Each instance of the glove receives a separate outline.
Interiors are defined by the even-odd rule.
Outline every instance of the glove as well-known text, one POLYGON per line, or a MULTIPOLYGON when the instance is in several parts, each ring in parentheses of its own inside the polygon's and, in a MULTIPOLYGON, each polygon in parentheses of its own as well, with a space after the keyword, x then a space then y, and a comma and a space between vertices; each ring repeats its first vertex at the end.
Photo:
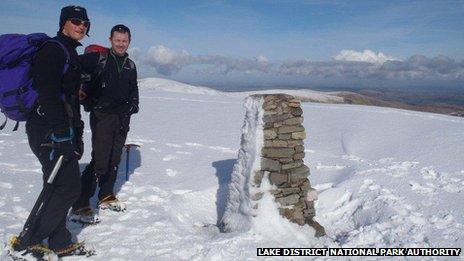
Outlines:
POLYGON ((63 155, 65 161, 72 159, 78 155, 75 148, 74 143, 73 145, 74 132, 72 128, 67 129, 69 130, 60 130, 56 131, 50 136, 51 142, 50 144, 42 144, 42 146, 47 146, 52 148, 50 155, 50 159, 51 161, 57 157, 63 155))
POLYGON ((56 157, 58 157, 62 155, 64 156, 64 161, 67 161, 79 156, 77 153, 75 148, 71 140, 67 140, 69 141, 56 142, 52 142, 51 146, 52 150, 50 154, 50 158, 51 162, 56 157))

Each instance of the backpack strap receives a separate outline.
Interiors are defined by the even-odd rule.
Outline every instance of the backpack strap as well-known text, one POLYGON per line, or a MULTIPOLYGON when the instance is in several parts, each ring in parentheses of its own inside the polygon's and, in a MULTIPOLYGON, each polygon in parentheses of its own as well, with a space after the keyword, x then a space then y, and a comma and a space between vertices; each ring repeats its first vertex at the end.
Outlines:
MULTIPOLYGON (((1 126, 0 124, 0 130, 3 130, 6 125, 8 119, 5 115, 5 120, 1 126)), ((17 130, 19 126, 19 121, 16 121, 16 123, 13 129, 13 131, 17 131, 17 130)))
POLYGON ((95 73, 96 71, 96 77, 100 76, 102 73, 106 65, 108 58, 108 52, 101 52, 98 54, 100 54, 98 63, 95 73))
MULTIPOLYGON (((44 44, 52 42, 58 44, 64 52, 66 57, 66 58, 62 74, 62 76, 67 72, 70 66, 70 55, 66 47, 61 42, 57 40, 52 38, 52 39, 47 40, 44 44)), ((66 113, 67 113, 69 121, 70 126, 72 126, 72 118, 74 118, 74 117, 71 106, 66 100, 65 94, 63 92, 60 97, 64 104, 66 113)))
POLYGON ((5 115, 5 120, 1 126, 0 125, 0 130, 4 130, 3 129, 6 125, 8 119, 5 115))
POLYGON ((13 129, 13 131, 17 131, 19 126, 19 121, 16 121, 16 123, 13 129))

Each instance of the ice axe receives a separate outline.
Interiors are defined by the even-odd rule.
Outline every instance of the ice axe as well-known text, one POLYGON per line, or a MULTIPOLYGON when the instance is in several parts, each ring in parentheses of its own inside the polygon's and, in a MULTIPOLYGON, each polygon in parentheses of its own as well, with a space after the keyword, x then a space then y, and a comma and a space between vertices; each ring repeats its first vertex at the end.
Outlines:
POLYGON ((128 181, 129 164, 129 159, 130 151, 131 147, 140 147, 140 145, 134 144, 125 144, 124 146, 126 149, 126 181, 128 181))

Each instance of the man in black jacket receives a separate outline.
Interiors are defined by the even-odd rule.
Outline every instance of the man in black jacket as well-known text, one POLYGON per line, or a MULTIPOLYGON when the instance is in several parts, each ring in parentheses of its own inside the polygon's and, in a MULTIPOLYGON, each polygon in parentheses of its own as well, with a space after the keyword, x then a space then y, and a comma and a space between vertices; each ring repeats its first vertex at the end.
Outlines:
POLYGON ((81 119, 78 96, 78 92, 80 84, 81 69, 75 48, 81 45, 79 41, 83 39, 88 32, 90 25, 85 8, 77 6, 68 6, 61 9, 60 24, 60 30, 53 39, 60 42, 47 42, 39 51, 34 59, 32 68, 33 82, 38 94, 38 105, 28 118, 26 125, 26 131, 30 147, 42 165, 43 179, 45 183, 60 155, 64 156, 64 160, 53 183, 53 189, 48 201, 42 206, 39 217, 27 231, 31 236, 20 235, 13 243, 13 248, 18 251, 26 249, 32 251, 43 248, 42 241, 48 238, 48 248, 60 255, 78 254, 77 250, 82 244, 72 242, 71 234, 66 227, 66 217, 69 209, 80 196, 80 174, 78 162, 83 152, 82 134, 83 126, 81 119))
POLYGON ((82 192, 80 197, 73 207, 72 220, 87 223, 97 222, 89 202, 90 198, 95 194, 97 182, 100 188, 98 196, 100 209, 108 209, 116 211, 121 211, 125 209, 125 205, 118 200, 113 192, 123 147, 129 130, 130 116, 138 111, 139 95, 138 97, 137 74, 134 62, 128 58, 127 50, 130 44, 131 36, 129 28, 121 24, 113 27, 110 34, 111 48, 105 58, 99 53, 93 53, 85 54, 80 57, 84 70, 92 72, 93 82, 92 88, 82 95, 94 101, 91 106, 90 121, 92 133, 92 160, 82 174, 81 180, 82 184, 82 192))

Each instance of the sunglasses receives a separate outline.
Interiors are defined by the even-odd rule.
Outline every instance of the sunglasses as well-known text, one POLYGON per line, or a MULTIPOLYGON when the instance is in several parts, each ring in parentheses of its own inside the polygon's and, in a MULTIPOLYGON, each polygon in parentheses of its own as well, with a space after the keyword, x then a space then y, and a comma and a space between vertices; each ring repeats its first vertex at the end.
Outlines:
POLYGON ((86 21, 76 18, 71 18, 70 20, 73 25, 78 26, 82 25, 87 28, 89 28, 90 24, 90 21, 86 21))

